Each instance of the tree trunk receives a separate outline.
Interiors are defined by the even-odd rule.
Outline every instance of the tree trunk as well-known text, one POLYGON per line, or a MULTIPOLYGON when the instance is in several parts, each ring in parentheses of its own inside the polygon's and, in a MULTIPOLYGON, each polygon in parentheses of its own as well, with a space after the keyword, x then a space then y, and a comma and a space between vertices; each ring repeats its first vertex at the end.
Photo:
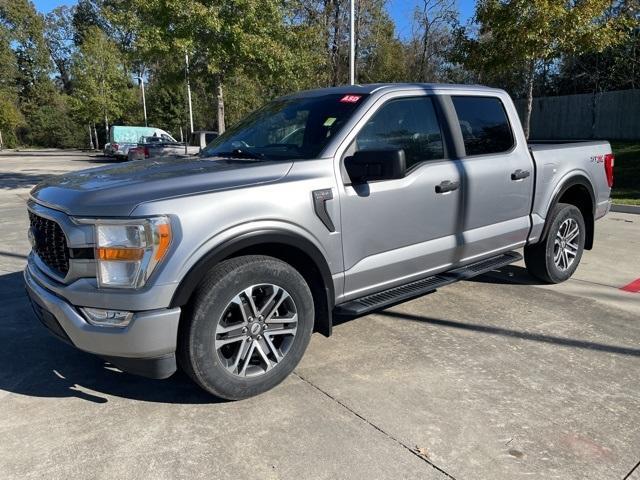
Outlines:
POLYGON ((340 25, 340 0, 334 0, 333 37, 331 56, 332 70, 333 68, 332 77, 332 86, 338 86, 340 79, 340 36, 341 32, 340 25))
POLYGON ((526 84, 527 96, 526 109, 523 121, 523 128, 526 139, 528 140, 530 136, 530 129, 531 117, 533 102, 533 90, 534 82, 535 66, 535 62, 532 61, 530 65, 529 71, 527 77, 527 86, 526 84))
POLYGON ((89 126, 89 131, 90 149, 93 150, 94 148, 94 144, 93 135, 90 123, 89 126))
POLYGON ((360 34, 362 27, 362 16, 363 6, 364 0, 359 0, 355 5, 355 22, 354 43, 354 83, 358 83, 357 79, 358 75, 358 62, 360 47, 360 34))
POLYGON ((106 112, 104 116, 105 134, 105 144, 109 142, 109 127, 108 118, 106 114, 106 112))
POLYGON ((93 128, 95 140, 95 149, 99 149, 99 141, 96 127, 95 122, 93 128))
POLYGON ((220 79, 217 86, 217 116, 218 134, 220 135, 224 133, 225 129, 225 114, 224 105, 223 84, 220 79))

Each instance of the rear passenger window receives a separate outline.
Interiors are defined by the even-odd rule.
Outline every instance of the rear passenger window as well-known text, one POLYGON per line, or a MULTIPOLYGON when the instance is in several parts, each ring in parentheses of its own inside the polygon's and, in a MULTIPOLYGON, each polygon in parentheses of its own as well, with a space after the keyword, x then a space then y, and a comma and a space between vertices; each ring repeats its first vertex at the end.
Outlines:
POLYGON ((514 143, 512 131, 503 104, 498 98, 490 97, 453 96, 452 99, 461 129, 467 156, 505 152, 511 149, 514 143))
POLYGON ((445 156, 440 126, 434 108, 432 99, 428 97, 416 97, 392 100, 381 107, 371 118, 356 137, 356 151, 372 150, 403 149, 405 153, 407 169, 421 162, 436 159, 441 159, 445 156))

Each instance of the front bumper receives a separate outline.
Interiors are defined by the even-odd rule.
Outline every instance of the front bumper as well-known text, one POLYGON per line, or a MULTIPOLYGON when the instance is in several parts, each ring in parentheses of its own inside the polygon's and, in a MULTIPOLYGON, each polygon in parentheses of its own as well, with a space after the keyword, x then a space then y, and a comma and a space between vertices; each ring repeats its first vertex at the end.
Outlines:
POLYGON ((35 268, 28 264, 24 272, 25 286, 37 316, 48 329, 57 337, 71 344, 81 350, 101 356, 123 370, 132 373, 154 378, 166 378, 176 371, 175 351, 177 343, 178 325, 181 312, 179 308, 136 312, 130 324, 124 328, 100 327, 89 324, 74 306, 59 296, 53 293, 43 286, 44 279, 39 281, 35 268))

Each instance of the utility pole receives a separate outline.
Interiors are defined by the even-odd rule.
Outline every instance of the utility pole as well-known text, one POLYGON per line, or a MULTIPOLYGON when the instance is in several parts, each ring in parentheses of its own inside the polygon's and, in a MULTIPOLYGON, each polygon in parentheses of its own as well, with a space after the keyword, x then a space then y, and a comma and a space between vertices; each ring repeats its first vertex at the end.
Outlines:
POLYGON ((190 134, 194 132, 193 121, 192 104, 189 77, 189 58, 187 53, 185 53, 185 62, 186 66, 185 73, 186 84, 187 94, 188 109, 189 113, 189 118, 190 134))
POLYGON ((355 38, 354 23, 355 25, 354 4, 355 0, 350 0, 350 53, 349 57, 350 61, 350 84, 353 85, 355 84, 355 38))
POLYGON ((144 121, 145 127, 149 126, 148 125, 147 114, 146 103, 145 94, 144 81, 142 75, 139 75, 137 78, 139 82, 140 88, 141 86, 142 100, 143 107, 144 121))

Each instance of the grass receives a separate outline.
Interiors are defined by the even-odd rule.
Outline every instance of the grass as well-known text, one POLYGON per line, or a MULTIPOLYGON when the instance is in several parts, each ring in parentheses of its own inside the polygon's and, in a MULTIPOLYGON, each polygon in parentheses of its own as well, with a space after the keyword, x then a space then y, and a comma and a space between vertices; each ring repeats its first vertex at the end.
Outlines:
POLYGON ((640 205, 640 141, 638 142, 612 142, 612 148, 615 156, 614 179, 614 187, 611 195, 615 204, 640 205))

